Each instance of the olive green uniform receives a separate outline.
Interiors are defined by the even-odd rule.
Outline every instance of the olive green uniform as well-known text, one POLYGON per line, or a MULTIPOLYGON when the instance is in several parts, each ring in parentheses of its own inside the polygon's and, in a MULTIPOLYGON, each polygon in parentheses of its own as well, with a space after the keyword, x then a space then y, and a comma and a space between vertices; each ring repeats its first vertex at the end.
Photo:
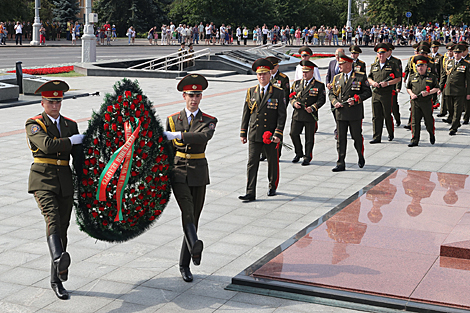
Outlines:
MULTIPOLYGON (((442 60, 441 62, 441 66, 439 79, 442 80, 444 75, 445 77, 452 67, 452 63, 450 61, 454 58, 450 59, 445 55, 442 60)), ((442 100, 440 113, 439 115, 443 116, 447 115, 448 111, 448 107, 446 101, 445 102, 446 99, 442 93, 442 100)))
POLYGON ((303 79, 294 82, 292 86, 292 92, 296 92, 296 96, 291 99, 290 102, 293 107, 290 136, 294 145, 296 157, 300 157, 304 156, 307 161, 311 161, 313 156, 314 138, 315 133, 318 127, 317 122, 311 114, 305 111, 305 107, 309 107, 313 110, 312 112, 318 119, 318 110, 323 106, 326 101, 325 85, 321 82, 317 81, 313 78, 308 82, 303 79), (305 152, 304 154, 300 136, 305 126, 305 152), (294 103, 299 102, 301 107, 300 109, 295 108, 294 103))
MULTIPOLYGON (((172 115, 167 117, 166 130, 173 132, 181 132, 181 139, 173 139, 174 155, 174 164, 171 175, 171 182, 173 193, 181 210, 183 229, 185 229, 187 225, 192 224, 197 228, 199 219, 204 205, 206 190, 206 185, 210 184, 207 159, 205 157, 205 150, 208 142, 212 137, 214 133, 217 120, 216 118, 206 114, 199 110, 189 125, 185 109, 172 115)), ((180 266, 189 267, 191 256, 186 240, 183 240, 181 252, 180 266)))
MULTIPOLYGON (((392 101, 392 113, 396 121, 397 125, 401 125, 401 118, 399 109, 398 98, 398 93, 397 91, 402 89, 402 82, 401 80, 396 84, 394 86, 394 92, 392 91, 393 100, 392 101)), ((402 64, 401 60, 393 56, 389 57, 390 61, 395 62, 399 69, 400 73, 400 78, 402 75, 402 64)))
POLYGON ((355 72, 359 72, 365 74, 366 74, 366 63, 364 61, 357 59, 358 60, 354 60, 353 64, 353 68, 355 72))
POLYGON ((337 145, 338 157, 337 166, 345 166, 345 159, 347 147, 347 132, 349 127, 350 135, 354 141, 354 146, 358 154, 359 158, 364 157, 364 148, 362 132, 362 121, 364 117, 364 101, 372 96, 372 92, 365 73, 355 72, 351 76, 346 82, 345 78, 345 74, 341 73, 335 76, 332 83, 332 88, 329 94, 330 102, 334 105, 338 102, 343 102, 355 95, 359 95, 360 101, 351 106, 343 103, 343 107, 335 108, 334 113, 336 117, 338 136, 337 145))
POLYGON ((434 137, 435 133, 435 127, 434 125, 432 95, 429 95, 425 97, 421 96, 422 91, 426 91, 426 87, 429 87, 429 91, 440 86, 437 77, 431 73, 427 73, 424 75, 420 75, 416 73, 411 75, 406 87, 406 88, 411 90, 415 95, 419 95, 417 99, 411 100, 411 125, 412 137, 411 142, 417 144, 420 138, 421 124, 422 118, 424 118, 426 128, 431 137, 434 137))
MULTIPOLYGON (((440 80, 442 68, 442 65, 443 55, 442 55, 438 53, 437 52, 435 56, 431 56, 431 58, 434 64, 435 68, 435 73, 438 79, 439 80, 440 80)), ((432 95, 433 103, 433 105, 441 102, 439 99, 439 97, 437 94, 437 93, 432 95)))
MULTIPOLYGON (((470 100, 466 100, 465 107, 465 113, 463 119, 465 124, 468 124, 470 119, 470 100)), ((468 53, 467 56, 465 58, 466 61, 469 62, 470 62, 470 56, 468 53)))
POLYGON ((464 106, 466 105, 466 96, 470 94, 470 63, 462 58, 458 64, 455 59, 449 61, 447 65, 451 68, 445 72, 447 73, 441 76, 440 87, 443 92, 446 103, 448 107, 449 115, 449 122, 452 118, 451 131, 457 131, 460 126, 460 120, 464 106))
MULTIPOLYGON (((373 139, 380 142, 382 134, 384 119, 390 139, 394 137, 394 128, 392 114, 392 93, 395 88, 394 84, 386 87, 375 88, 372 94, 372 106, 373 116, 372 120, 373 124, 373 139)), ((378 83, 391 79, 390 75, 393 74, 395 78, 401 77, 401 72, 398 66, 393 62, 387 59, 381 69, 378 58, 371 66, 371 70, 368 77, 378 83)))
POLYGON ((263 134, 268 131, 282 140, 286 117, 286 103, 284 93, 282 89, 269 84, 266 92, 262 98, 260 94, 260 86, 257 85, 248 89, 244 105, 241 124, 240 137, 244 137, 248 139, 249 143, 249 152, 247 168, 247 184, 246 193, 255 196, 256 194, 256 184, 261 152, 264 148, 267 157, 268 165, 268 169, 269 189, 277 189, 279 181, 279 164, 278 149, 276 149, 276 143, 266 144, 263 143, 263 134))
POLYGON ((60 115, 60 134, 59 130, 44 111, 42 114, 27 120, 25 125, 28 141, 34 158, 34 162, 31 166, 28 187, 28 192, 34 194, 35 199, 45 219, 46 225, 46 233, 47 237, 53 234, 59 235, 65 252, 67 244, 67 230, 69 226, 70 218, 72 210, 74 189, 72 179, 72 171, 69 165, 70 155, 73 155, 74 167, 79 175, 81 172, 81 163, 83 159, 82 145, 73 145, 68 137, 79 133, 78 126, 76 122, 60 115))

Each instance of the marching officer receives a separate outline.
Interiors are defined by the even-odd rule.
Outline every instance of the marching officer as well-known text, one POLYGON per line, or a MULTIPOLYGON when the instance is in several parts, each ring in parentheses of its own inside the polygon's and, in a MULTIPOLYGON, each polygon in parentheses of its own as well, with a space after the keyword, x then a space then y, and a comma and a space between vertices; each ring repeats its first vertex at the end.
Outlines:
POLYGON ((292 92, 293 96, 290 102, 294 109, 292 117, 290 136, 294 145, 295 151, 295 156, 292 162, 297 164, 302 156, 303 158, 302 166, 309 165, 313 156, 314 136, 318 127, 317 123, 318 119, 318 110, 323 106, 326 101, 325 85, 313 78, 313 70, 317 67, 312 61, 300 61, 303 71, 303 78, 293 83, 292 88, 292 92), (305 127, 305 154, 303 151, 300 135, 305 127))
MULTIPOLYGON (((393 100, 392 101, 392 113, 394 118, 396 122, 396 126, 399 127, 401 124, 401 119, 398 102, 398 94, 400 93, 402 86, 402 81, 400 78, 400 81, 395 85, 394 86, 394 91, 392 91, 393 100)), ((392 55, 393 51, 395 48, 393 44, 391 43, 387 43, 389 50, 387 53, 387 59, 388 59, 396 64, 399 68, 400 74, 402 71, 402 64, 401 60, 393 56, 392 55)))
MULTIPOLYGON (((441 80, 443 75, 447 75, 447 73, 452 67, 452 62, 448 62, 454 58, 453 53, 453 48, 455 47, 455 43, 451 42, 450 41, 447 45, 446 43, 446 48, 447 52, 446 53, 442 59, 441 63, 440 74, 439 79, 441 80)), ((437 114, 437 117, 443 117, 447 115, 448 111, 447 106, 444 95, 442 93, 442 102, 441 109, 439 114, 437 114)))
POLYGON ((349 48, 349 50, 351 53, 351 58, 354 60, 353 65, 353 70, 357 72, 366 73, 366 63, 358 58, 360 53, 362 53, 362 51, 359 46, 355 45, 351 45, 349 48))
MULTIPOLYGON (((302 62, 303 61, 308 61, 312 55, 313 54, 312 50, 308 47, 306 46, 302 46, 298 51, 299 55, 300 54, 302 62)), ((296 68, 295 76, 294 77, 294 81, 302 79, 303 75, 302 67, 299 63, 296 68)), ((321 78, 320 73, 318 68, 314 69, 314 76, 316 80, 321 82, 321 78)))
POLYGON ((449 135, 455 135, 460 125, 460 120, 462 112, 467 100, 470 100, 470 63, 463 59, 463 53, 466 49, 465 45, 458 44, 453 48, 454 56, 454 60, 449 61, 451 68, 446 73, 446 75, 442 75, 440 83, 440 88, 443 92, 447 106, 448 106, 449 115, 448 119, 443 119, 444 122, 451 124, 449 135))
MULTIPOLYGON (((274 56, 270 56, 265 58, 273 64, 273 68, 271 71, 271 83, 275 86, 279 88, 283 89, 285 98, 287 99, 289 94, 290 89, 290 85, 288 76, 283 73, 279 71, 279 65, 280 59, 274 56)), ((266 154, 265 156, 264 151, 261 156, 260 161, 264 161, 266 158, 266 154)), ((279 157, 281 156, 282 146, 283 145, 279 146, 279 157)))
POLYGON ((395 87, 393 86, 401 80, 401 72, 396 63, 389 60, 386 53, 388 52, 389 48, 387 44, 382 43, 375 46, 373 50, 377 52, 377 60, 373 63, 368 77, 370 85, 374 87, 372 97, 372 102, 373 116, 372 120, 373 124, 373 140, 369 142, 372 144, 380 143, 382 134, 384 119, 388 133, 388 140, 391 141, 394 139, 394 127, 391 113, 392 111, 392 92, 395 87))
POLYGON ((67 245, 67 232, 72 211, 74 190, 72 176, 72 171, 69 165, 70 158, 72 154, 75 172, 79 175, 82 171, 83 153, 81 144, 84 136, 79 134, 78 126, 76 122, 60 114, 63 97, 63 93, 70 89, 66 82, 58 80, 52 80, 40 86, 35 93, 41 93, 42 99, 41 104, 44 110, 41 114, 27 120, 25 125, 28 142, 34 158, 30 171, 28 187, 28 192, 33 194, 36 201, 46 222, 46 231, 47 241, 51 257, 51 286, 57 297, 64 300, 70 297, 62 283, 68 279, 68 268, 71 262, 70 254, 66 251, 67 245))
POLYGON ((335 108, 334 112, 336 116, 338 135, 337 147, 338 155, 337 166, 331 170, 336 172, 345 170, 345 160, 347 144, 347 132, 349 127, 351 136, 354 141, 354 145, 359 158, 358 164, 361 169, 365 164, 362 130, 362 121, 364 117, 364 109, 363 102, 372 96, 372 92, 366 75, 362 72, 353 71, 353 59, 348 57, 340 52, 339 59, 340 69, 341 73, 335 76, 333 80, 332 87, 329 94, 329 99, 335 108))
POLYGON ((270 72, 273 68, 272 63, 265 59, 257 59, 252 66, 252 70, 257 73, 258 84, 248 89, 246 95, 241 124, 240 137, 242 143, 245 144, 249 141, 249 152, 247 168, 247 181, 246 194, 238 198, 243 201, 254 201, 256 198, 256 186, 260 157, 262 150, 266 153, 268 164, 268 171, 269 187, 268 196, 275 196, 279 180, 279 162, 277 144, 281 142, 286 119, 286 102, 283 89, 273 86, 270 82, 271 76, 270 72), (269 132, 273 135, 270 139, 271 143, 264 143, 263 138, 269 132))
MULTIPOLYGON (((470 114, 470 100, 466 100, 464 111, 465 111, 463 119, 463 124, 465 125, 469 124, 470 114)), ((462 58, 466 60, 468 62, 470 62, 470 56, 468 52, 468 44, 467 42, 462 40, 458 43, 464 45, 466 49, 465 50, 463 53, 462 58)))
POLYGON ((198 239, 197 233, 198 223, 204 204, 206 191, 206 187, 210 182, 208 164, 204 154, 208 142, 213 136, 217 122, 216 118, 201 111, 199 107, 203 91, 208 87, 208 83, 204 76, 196 74, 190 74, 183 78, 177 86, 178 91, 183 92, 183 97, 187 106, 181 111, 168 116, 165 135, 168 140, 172 140, 175 154, 171 183, 173 192, 181 211, 184 236, 180 255, 179 266, 180 272, 184 281, 191 282, 193 277, 189 267, 191 259, 196 266, 200 265, 204 243, 198 239))
POLYGON ((411 98, 411 122, 412 138, 409 147, 419 146, 418 145, 420 137, 421 123, 422 118, 424 117, 426 128, 430 136, 430 143, 435 144, 434 121, 432 113, 433 109, 432 96, 434 94, 440 93, 439 86, 439 82, 436 76, 432 73, 428 73, 427 68, 429 60, 426 56, 419 55, 414 58, 414 62, 416 63, 417 73, 411 75, 406 87, 407 91, 411 98))
MULTIPOLYGON (((434 40, 431 44, 431 54, 430 56, 434 64, 437 77, 440 80, 442 64, 443 56, 438 51, 440 46, 440 42, 438 40, 434 40)), ((440 106, 440 103, 439 96, 436 92, 434 95, 433 93, 433 108, 436 108, 440 106)))

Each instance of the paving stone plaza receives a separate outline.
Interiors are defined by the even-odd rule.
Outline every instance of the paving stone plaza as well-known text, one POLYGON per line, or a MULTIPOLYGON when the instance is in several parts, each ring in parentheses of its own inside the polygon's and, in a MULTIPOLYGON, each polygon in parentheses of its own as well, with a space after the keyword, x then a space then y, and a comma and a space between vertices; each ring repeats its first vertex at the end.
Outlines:
MULTIPOLYGON (((0 312, 188 312, 354 312, 350 309, 224 290, 233 277, 266 254, 391 168, 463 174, 470 174, 470 125, 461 127, 456 136, 448 136, 448 125, 436 118, 436 144, 432 146, 423 127, 419 147, 409 148, 410 132, 402 127, 395 128, 395 140, 388 142, 385 134, 381 144, 369 145, 372 135, 372 112, 370 99, 365 102, 365 117, 363 124, 366 166, 359 170, 352 140, 348 141, 346 171, 337 173, 331 171, 337 160, 336 142, 333 135, 334 122, 328 101, 320 111, 319 129, 315 136, 314 157, 309 167, 291 163, 294 153, 283 148, 280 166, 280 180, 277 197, 267 197, 267 163, 261 163, 258 178, 257 201, 243 204, 237 197, 245 193, 248 146, 241 144, 239 137, 240 121, 246 90, 257 83, 254 76, 237 76, 210 79, 201 103, 201 110, 218 118, 217 128, 206 152, 210 170, 210 181, 198 232, 205 245, 201 266, 191 268, 195 280, 189 284, 182 280, 178 268, 182 234, 180 211, 173 197, 160 218, 151 229, 135 239, 117 245, 95 240, 79 230, 73 216, 69 230, 69 250, 72 260, 69 279, 64 285, 72 296, 68 301, 58 300, 49 286, 50 258, 45 237, 45 224, 35 201, 27 191, 27 181, 32 157, 25 139, 24 124, 26 119, 42 112, 40 104, 0 109, 3 125, 0 130, 0 306, 0 312)), ((84 132, 93 110, 98 110, 103 101, 103 97, 121 77, 74 77, 65 79, 73 90, 83 92, 100 91, 101 96, 64 100, 61 113, 79 122, 80 131, 84 132)), ((161 121, 184 107, 182 96, 176 89, 176 79, 137 79, 143 91, 154 104, 161 121)), ((314 60, 319 67, 324 81, 329 59, 314 60)), ((288 144, 292 109, 289 108, 284 137, 288 144)), ((402 125, 407 124, 409 103, 401 107, 402 125)), ((410 98, 402 91, 398 101, 403 104, 410 98)), ((369 66, 373 61, 373 54, 362 58, 369 66)), ((292 80, 295 72, 287 72, 292 80)))

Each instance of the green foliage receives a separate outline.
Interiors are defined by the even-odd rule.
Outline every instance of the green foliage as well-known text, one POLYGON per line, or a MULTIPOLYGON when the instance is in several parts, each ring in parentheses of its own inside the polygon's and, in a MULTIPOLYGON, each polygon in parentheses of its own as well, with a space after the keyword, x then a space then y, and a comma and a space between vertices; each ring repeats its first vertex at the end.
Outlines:
POLYGON ((160 25, 166 21, 166 12, 169 0, 98 0, 93 3, 94 12, 98 13, 101 25, 108 21, 116 26, 118 36, 124 36, 130 26, 133 26, 137 32, 147 32, 151 27, 160 25))
MULTIPOLYGON (((7 21, 18 21, 33 22, 34 16, 35 0, 0 0, 0 21, 6 22, 7 21)), ((55 6, 52 4, 52 0, 41 0, 41 8, 39 12, 41 20, 52 20, 52 8, 55 6)))
POLYGON ((115 84, 113 94, 106 94, 105 100, 98 113, 94 113, 88 125, 83 143, 83 150, 85 157, 82 171, 78 180, 78 203, 76 207, 77 223, 82 231, 97 239, 110 242, 124 242, 141 234, 146 230, 157 220, 164 209, 169 199, 171 191, 169 177, 173 158, 171 145, 163 137, 163 129, 150 100, 145 96, 137 83, 124 78, 115 84), (129 122, 135 131, 140 121, 140 131, 134 143, 132 161, 128 183, 123 189, 122 213, 123 221, 114 221, 118 215, 117 206, 117 187, 122 165, 117 170, 104 190, 106 198, 105 202, 96 199, 96 194, 99 184, 99 179, 114 152, 125 144, 124 123, 129 122))
POLYGON ((75 22, 77 19, 77 15, 79 12, 78 4, 76 0, 52 0, 55 7, 55 8, 52 9, 54 15, 54 19, 52 20, 59 22, 65 25, 68 21, 72 20, 75 22))

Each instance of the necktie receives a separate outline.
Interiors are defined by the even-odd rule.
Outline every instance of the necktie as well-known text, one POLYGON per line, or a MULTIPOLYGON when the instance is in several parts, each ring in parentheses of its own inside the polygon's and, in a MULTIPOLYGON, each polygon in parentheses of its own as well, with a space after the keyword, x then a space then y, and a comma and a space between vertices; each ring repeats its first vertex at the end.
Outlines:
POLYGON ((261 88, 260 96, 260 100, 262 100, 264 97, 264 87, 261 88))
POLYGON ((190 114, 190 125, 191 127, 194 117, 194 115, 192 114, 190 114))
POLYGON ((61 134, 57 121, 54 121, 54 124, 57 129, 58 130, 60 135, 61 135, 61 134))

